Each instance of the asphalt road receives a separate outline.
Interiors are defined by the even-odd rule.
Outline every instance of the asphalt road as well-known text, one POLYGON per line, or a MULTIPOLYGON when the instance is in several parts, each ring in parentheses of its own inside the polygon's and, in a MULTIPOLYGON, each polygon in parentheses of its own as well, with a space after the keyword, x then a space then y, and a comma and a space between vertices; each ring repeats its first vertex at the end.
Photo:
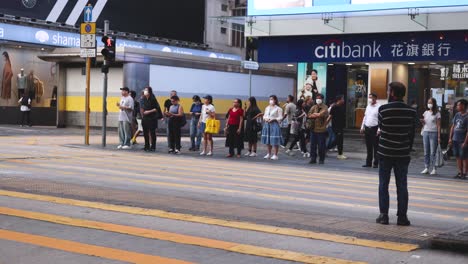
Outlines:
POLYGON ((391 226, 375 225, 377 213, 377 172, 373 169, 362 170, 363 146, 360 141, 348 141, 346 147, 348 160, 340 161, 330 155, 324 166, 310 166, 304 158, 282 154, 279 161, 268 161, 258 158, 226 159, 223 139, 216 139, 215 157, 204 157, 185 151, 179 156, 167 154, 162 138, 157 153, 145 153, 140 150, 115 150, 117 139, 115 133, 109 133, 107 149, 99 147, 101 137, 97 131, 92 131, 91 146, 84 146, 82 130, 75 129, 0 127, 0 263, 227 263, 468 263, 468 255, 430 249, 429 242, 432 236, 468 225, 468 181, 452 179, 454 164, 450 162, 440 170, 438 176, 422 176, 417 174, 421 165, 421 155, 416 155, 410 169, 409 185, 410 191, 409 217, 413 224, 410 228, 396 226, 394 187, 392 185, 391 226))

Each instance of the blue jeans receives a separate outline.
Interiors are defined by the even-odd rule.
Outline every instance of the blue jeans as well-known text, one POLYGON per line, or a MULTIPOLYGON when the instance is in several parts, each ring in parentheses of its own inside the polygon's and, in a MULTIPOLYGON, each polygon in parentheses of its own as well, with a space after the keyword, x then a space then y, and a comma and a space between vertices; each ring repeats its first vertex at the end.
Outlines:
POLYGON ((119 125, 118 129, 119 135, 119 139, 120 145, 124 146, 125 145, 130 146, 130 141, 132 137, 131 124, 130 122, 123 121, 119 121, 119 125))
POLYGON ((190 122, 190 133, 191 145, 192 149, 194 148, 198 149, 200 148, 201 140, 202 132, 201 134, 201 129, 198 129, 198 125, 199 119, 193 118, 192 118, 190 122))
POLYGON ((325 160, 326 146, 326 132, 320 133, 312 132, 311 135, 311 147, 310 152, 311 156, 311 160, 315 161, 317 157, 317 149, 318 147, 318 151, 319 161, 323 162, 325 160))
POLYGON ((330 126, 327 128, 328 136, 328 140, 326 146, 328 150, 329 150, 335 147, 336 145, 335 137, 336 137, 335 133, 333 131, 332 126, 330 126))
POLYGON ((424 131, 423 134, 424 155, 424 159, 425 167, 428 168, 434 168, 435 163, 435 159, 438 143, 438 132, 432 132, 424 131))
POLYGON ((394 170, 397 193, 398 208, 397 215, 400 216, 406 216, 408 208, 408 196, 407 179, 408 167, 410 162, 410 158, 402 158, 398 159, 386 158, 381 158, 379 166, 379 206, 381 214, 388 214, 389 210, 389 185, 391 174, 392 169, 394 170))

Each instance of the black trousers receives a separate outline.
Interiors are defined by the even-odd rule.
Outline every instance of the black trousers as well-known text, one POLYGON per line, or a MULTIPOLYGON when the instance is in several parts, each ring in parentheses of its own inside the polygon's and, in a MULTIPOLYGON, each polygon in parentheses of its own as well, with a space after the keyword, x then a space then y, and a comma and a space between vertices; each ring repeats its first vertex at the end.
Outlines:
POLYGON ((181 146, 181 128, 179 122, 178 122, 174 120, 169 120, 169 149, 174 150, 179 150, 180 152, 181 146))
POLYGON ((343 155, 343 149, 344 139, 344 135, 343 130, 336 130, 334 129, 335 136, 335 140, 338 151, 338 155, 343 155))
POLYGON ((374 126, 376 127, 365 127, 365 137, 367 152, 366 165, 371 166, 373 162, 374 165, 378 165, 377 148, 378 150, 378 138, 377 134, 378 126, 374 126))
POLYGON ((306 151, 307 153, 306 141, 305 137, 306 135, 304 130, 303 129, 299 129, 299 130, 295 136, 294 139, 291 144, 289 148, 289 150, 292 150, 297 143, 298 141, 300 144, 300 150, 305 153, 306 151))
POLYGON ((289 124, 287 128, 287 132, 285 134, 284 142, 283 146, 285 146, 286 147, 288 143, 290 138, 291 124, 289 124))
POLYGON ((30 111, 22 111, 21 125, 24 125, 25 123, 25 118, 27 121, 27 125, 31 126, 29 125, 31 125, 30 115, 30 111))
POLYGON ((156 136, 157 120, 155 119, 143 119, 142 122, 144 136, 145 142, 145 149, 149 150, 150 148, 155 151, 156 147, 156 136), (150 143, 150 136, 151 138, 151 146, 150 143))

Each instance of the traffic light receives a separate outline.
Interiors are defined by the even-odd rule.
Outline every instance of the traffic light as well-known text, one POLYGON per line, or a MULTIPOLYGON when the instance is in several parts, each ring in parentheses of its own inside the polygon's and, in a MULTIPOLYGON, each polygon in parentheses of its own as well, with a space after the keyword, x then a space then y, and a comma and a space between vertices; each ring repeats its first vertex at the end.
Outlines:
POLYGON ((104 57, 105 60, 110 63, 115 61, 116 49, 116 38, 113 36, 103 36, 102 39, 103 45, 104 43, 104 47, 101 52, 101 53, 104 57))

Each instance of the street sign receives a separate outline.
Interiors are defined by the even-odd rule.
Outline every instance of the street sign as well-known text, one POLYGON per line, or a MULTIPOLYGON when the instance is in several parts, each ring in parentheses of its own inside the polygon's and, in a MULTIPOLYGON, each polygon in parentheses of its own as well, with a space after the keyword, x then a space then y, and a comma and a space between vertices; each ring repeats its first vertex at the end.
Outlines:
POLYGON ((252 61, 242 61, 242 66, 244 69, 253 70, 257 70, 259 69, 259 65, 258 62, 252 61))
POLYGON ((86 6, 84 9, 84 22, 91 22, 92 20, 92 6, 86 6))
POLYGON ((96 34, 96 23, 92 22, 87 22, 85 23, 81 23, 80 30, 80 34, 96 34))
POLYGON ((91 48, 95 49, 96 47, 96 35, 92 34, 93 35, 89 34, 91 35, 80 35, 80 47, 83 48, 91 48))
POLYGON ((80 51, 80 57, 85 58, 92 58, 96 57, 96 49, 84 48, 83 47, 80 51))

